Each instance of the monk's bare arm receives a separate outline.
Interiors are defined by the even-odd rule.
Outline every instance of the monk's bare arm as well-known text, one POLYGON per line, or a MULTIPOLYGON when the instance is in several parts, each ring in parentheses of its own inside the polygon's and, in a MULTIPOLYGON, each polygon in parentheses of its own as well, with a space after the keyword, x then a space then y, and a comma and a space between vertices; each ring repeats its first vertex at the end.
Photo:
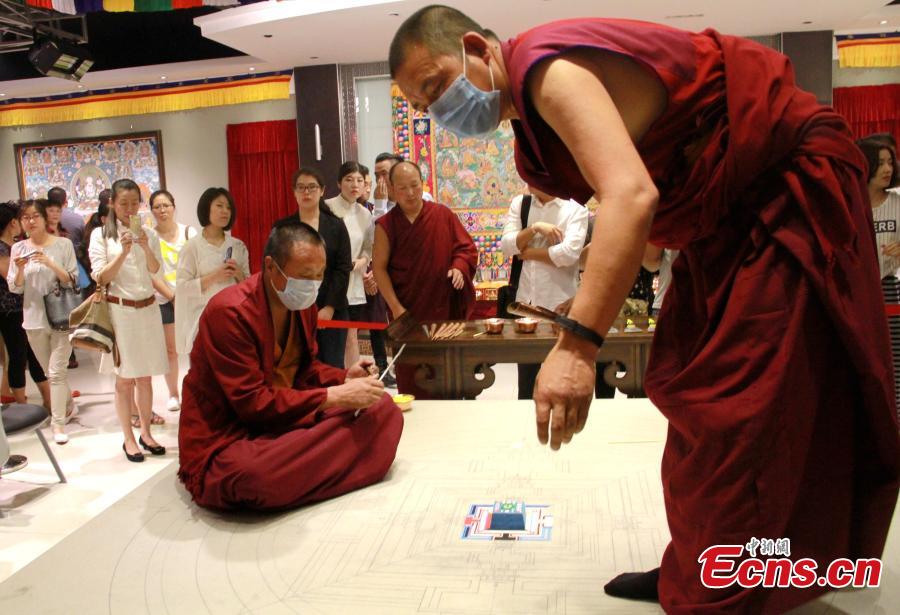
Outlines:
MULTIPOLYGON (((610 327, 631 287, 638 271, 658 198, 658 193, 634 145, 665 107, 665 92, 660 84, 643 80, 640 73, 628 76, 629 83, 640 84, 641 88, 636 92, 616 83, 615 90, 620 110, 604 83, 608 73, 623 81, 628 69, 617 64, 608 66, 587 55, 574 53, 539 65, 529 81, 529 92, 538 111, 564 142, 573 155, 583 176, 594 189, 599 206, 597 210, 592 244, 582 285, 574 300, 570 316, 603 335, 610 327)), ((587 354, 595 352, 591 344, 564 332, 559 344, 587 354)), ((635 65, 634 70, 644 71, 635 65)))
POLYGON ((386 233, 381 227, 376 225, 373 252, 373 261, 372 268, 378 288, 391 311, 394 318, 398 318, 406 310, 398 300, 387 270, 390 257, 390 243, 386 233))

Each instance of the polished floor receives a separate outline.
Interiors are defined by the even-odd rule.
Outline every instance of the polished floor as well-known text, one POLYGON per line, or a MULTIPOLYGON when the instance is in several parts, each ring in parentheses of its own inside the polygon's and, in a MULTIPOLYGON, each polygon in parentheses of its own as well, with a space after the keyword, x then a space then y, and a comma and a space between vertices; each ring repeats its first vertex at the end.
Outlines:
MULTIPOLYGON (((52 445, 70 482, 60 486, 34 434, 12 439, 13 452, 29 456, 30 466, 0 481, 0 613, 658 613, 658 606, 614 600, 602 594, 602 581, 618 571, 655 567, 668 539, 658 473, 666 424, 647 400, 597 401, 587 429, 571 446, 555 454, 535 442, 531 403, 507 401, 515 395, 515 367, 499 366, 497 383, 476 402, 419 402, 405 417, 404 435, 394 467, 384 483, 317 505, 276 516, 223 516, 196 509, 175 479, 177 414, 165 413, 162 381, 155 383, 158 410, 169 422, 155 433, 171 454, 139 464, 127 463, 121 451, 121 435, 112 409, 109 380, 97 375, 86 352, 80 368, 72 372, 82 411, 65 446, 52 445), (552 507, 554 522, 551 541, 543 543, 461 541, 463 519, 471 504, 518 498, 552 507)), ((801 609, 801 613, 893 613, 900 602, 900 538, 893 531, 885 557, 886 570, 881 589, 833 593, 801 609)))

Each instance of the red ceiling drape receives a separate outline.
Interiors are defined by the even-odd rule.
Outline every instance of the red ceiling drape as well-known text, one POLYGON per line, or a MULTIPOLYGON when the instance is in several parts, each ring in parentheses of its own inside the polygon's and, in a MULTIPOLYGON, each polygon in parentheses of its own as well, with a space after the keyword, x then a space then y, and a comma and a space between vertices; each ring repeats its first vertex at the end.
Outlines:
POLYGON ((232 232, 248 246, 251 270, 259 272, 264 246, 274 221, 296 211, 297 206, 290 185, 291 176, 299 166, 296 124, 295 119, 227 125, 227 136, 229 188, 236 202, 237 215, 232 232))
POLYGON ((873 133, 889 132, 900 142, 900 84, 835 88, 833 92, 833 108, 846 118, 856 138, 861 138, 873 133))

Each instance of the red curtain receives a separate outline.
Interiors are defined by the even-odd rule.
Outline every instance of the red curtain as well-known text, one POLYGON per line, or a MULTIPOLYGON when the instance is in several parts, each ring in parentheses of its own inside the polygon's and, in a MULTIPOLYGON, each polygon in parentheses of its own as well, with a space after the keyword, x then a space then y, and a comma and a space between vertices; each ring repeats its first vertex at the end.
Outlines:
POLYGON ((264 247, 273 223, 278 219, 296 211, 297 207, 290 185, 292 174, 299 168, 297 133, 295 119, 227 125, 227 136, 229 188, 236 202, 237 216, 232 231, 234 236, 242 240, 248 247, 251 271, 259 271, 264 247))
POLYGON ((846 118, 856 138, 861 138, 873 133, 889 132, 900 142, 900 84, 836 88, 833 92, 833 108, 846 118))

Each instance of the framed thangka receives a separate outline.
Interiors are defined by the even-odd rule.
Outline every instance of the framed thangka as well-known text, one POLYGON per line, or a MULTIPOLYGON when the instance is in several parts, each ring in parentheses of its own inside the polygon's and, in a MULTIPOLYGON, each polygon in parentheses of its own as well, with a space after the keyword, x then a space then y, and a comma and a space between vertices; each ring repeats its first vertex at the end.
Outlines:
POLYGON ((159 131, 36 143, 15 144, 15 151, 20 197, 24 199, 45 198, 50 187, 60 186, 66 190, 70 209, 83 215, 97 211, 100 191, 110 188, 115 179, 132 178, 141 189, 142 203, 146 203, 151 192, 165 187, 164 167, 161 135, 159 131))

